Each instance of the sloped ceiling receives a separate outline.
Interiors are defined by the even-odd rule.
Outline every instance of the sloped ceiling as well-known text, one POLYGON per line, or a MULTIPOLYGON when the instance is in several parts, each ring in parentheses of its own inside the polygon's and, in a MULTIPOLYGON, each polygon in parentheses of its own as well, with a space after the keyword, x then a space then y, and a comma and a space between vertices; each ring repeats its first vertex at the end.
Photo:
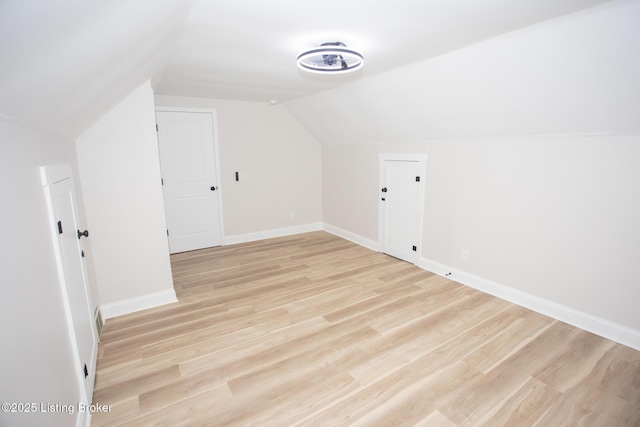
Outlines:
POLYGON ((425 60, 412 63, 331 89, 287 102, 286 106, 322 145, 364 143, 406 143, 431 141, 480 140, 491 138, 546 138, 550 136, 593 136, 640 133, 640 1, 631 0, 610 3, 544 22, 425 60))
POLYGON ((192 3, 187 0, 108 0, 55 0, 1 0, 0 8, 0 114, 57 134, 74 137, 86 129, 138 86, 163 69, 192 3))
POLYGON ((348 83, 364 79, 463 47, 497 35, 603 3, 608 0, 457 0, 349 0, 298 1, 294 0, 112 0, 108 1, 42 0, 2 0, 0 9, 0 115, 70 137, 76 137, 146 79, 151 79, 157 94, 263 101, 276 99, 282 102, 297 100, 348 83), (299 51, 329 41, 340 41, 363 52, 367 63, 364 70, 345 76, 318 76, 305 74, 296 68, 295 59, 299 51))

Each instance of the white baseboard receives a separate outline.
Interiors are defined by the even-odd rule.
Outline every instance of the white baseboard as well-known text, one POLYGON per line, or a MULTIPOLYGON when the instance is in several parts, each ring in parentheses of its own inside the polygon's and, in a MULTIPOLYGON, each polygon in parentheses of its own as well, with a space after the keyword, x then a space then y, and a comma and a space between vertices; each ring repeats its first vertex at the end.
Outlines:
MULTIPOLYGON (((82 412, 78 411, 78 418, 76 418, 76 426, 79 427, 91 427, 91 411, 86 411, 82 412)), ((77 406, 76 409, 78 409, 77 406)))
POLYGON ((309 223, 311 224, 306 224, 294 226, 249 233, 230 236, 225 236, 223 240, 225 245, 228 245, 255 241, 304 233, 322 230, 322 223, 309 223))
POLYGON ((76 426, 79 427, 90 427, 91 423, 91 419, 92 419, 90 411, 86 411, 82 412, 79 411, 77 414, 78 416, 76 420, 76 426))
MULTIPOLYGON (((450 267, 444 264, 424 258, 420 258, 419 267, 442 276, 448 277, 457 282, 577 327, 640 351, 640 331, 635 330, 615 323, 518 290, 508 286, 459 270, 450 267)), ((303 225, 263 231, 259 232, 225 237, 224 245, 248 242, 309 232, 323 230, 374 251, 379 251, 378 242, 334 226, 324 223, 314 223, 303 225)), ((104 320, 114 317, 175 302, 177 299, 174 289, 142 296, 99 306, 104 320)))
POLYGON ((106 304, 100 305, 100 311, 102 314, 103 320, 127 314, 176 302, 178 301, 175 291, 173 289, 169 290, 158 292, 137 297, 106 304))
MULTIPOLYGON (((419 267, 442 276, 448 277, 457 282, 550 317, 603 337, 640 351, 640 331, 591 315, 537 296, 526 293, 513 288, 448 266, 425 258, 420 258, 419 267)), ((379 251, 379 246, 377 242, 328 224, 323 224, 323 230, 375 251, 379 251)))
POLYGON ((419 266, 424 269, 449 278, 457 282, 550 317, 640 351, 640 331, 635 330, 554 302, 520 291, 508 286, 474 275, 425 258, 421 258, 419 266))
POLYGON ((334 226, 324 223, 322 229, 327 232, 372 250, 375 251, 379 251, 379 247, 378 242, 361 236, 356 234, 334 226))

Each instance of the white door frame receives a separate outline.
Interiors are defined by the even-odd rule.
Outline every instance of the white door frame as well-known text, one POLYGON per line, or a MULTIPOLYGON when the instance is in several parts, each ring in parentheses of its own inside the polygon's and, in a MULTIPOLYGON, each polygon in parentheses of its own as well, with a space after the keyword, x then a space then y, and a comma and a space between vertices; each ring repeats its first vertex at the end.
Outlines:
POLYGON ((216 109, 208 108, 195 108, 183 107, 161 106, 155 106, 155 112, 180 112, 203 113, 210 114, 212 119, 213 131, 214 156, 216 180, 218 184, 217 190, 218 194, 218 213, 221 244, 224 244, 225 239, 223 213, 223 203, 222 205, 224 187, 221 180, 220 156, 219 155, 217 111, 216 109))
POLYGON ((417 216, 418 220, 417 229, 418 233, 417 244, 417 252, 414 264, 419 265, 422 252, 423 240, 424 204, 424 194, 426 174, 427 153, 379 153, 379 189, 378 193, 379 199, 379 211, 378 216, 379 220, 378 235, 378 251, 383 253, 384 245, 385 221, 383 212, 385 208, 384 202, 381 200, 384 194, 380 191, 385 185, 384 175, 385 161, 397 161, 418 162, 418 167, 420 179, 419 183, 417 216))
MULTIPOLYGON (((64 305, 68 331, 70 339, 79 389, 84 403, 91 403, 97 363, 97 351, 98 343, 96 327, 92 311, 92 303, 88 283, 86 268, 83 262, 80 262, 85 291, 87 316, 91 326, 93 345, 88 367, 89 377, 87 382, 81 368, 83 362, 80 357, 80 352, 77 340, 65 273, 65 265, 58 238, 56 216, 54 209, 53 190, 52 185, 69 179, 73 192, 74 188, 71 168, 69 164, 60 165, 41 166, 40 170, 41 178, 41 183, 43 187, 49 213, 50 227, 60 286, 64 305)), ((72 202, 73 208, 77 214, 75 197, 72 202)), ((74 228, 68 232, 75 233, 78 231, 74 228)))

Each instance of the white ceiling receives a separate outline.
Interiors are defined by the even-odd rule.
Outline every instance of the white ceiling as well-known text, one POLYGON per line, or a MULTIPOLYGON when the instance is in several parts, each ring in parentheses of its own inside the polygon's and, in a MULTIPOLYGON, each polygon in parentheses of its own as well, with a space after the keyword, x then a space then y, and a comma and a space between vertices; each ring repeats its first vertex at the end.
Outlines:
POLYGON ((0 116, 10 117, 63 135, 76 136, 141 83, 151 78, 157 94, 263 101, 274 99, 285 101, 303 97, 347 82, 441 54, 481 40, 608 1, 603 0, 327 0, 314 2, 297 0, 83 0, 1 0, 0 6, 0 116), (363 70, 347 75, 320 76, 299 71, 294 62, 300 51, 329 41, 341 41, 364 54, 366 63, 363 70))
POLYGON ((170 59, 156 87, 157 93, 177 95, 254 100, 280 99, 284 101, 301 97, 338 84, 434 56, 480 40, 603 2, 603 0, 328 0, 318 2, 283 0, 239 0, 229 1, 195 0, 180 36, 175 43, 170 59), (366 65, 362 72, 351 75, 316 76, 296 69, 295 60, 300 51, 333 41, 341 41, 365 54, 366 65))

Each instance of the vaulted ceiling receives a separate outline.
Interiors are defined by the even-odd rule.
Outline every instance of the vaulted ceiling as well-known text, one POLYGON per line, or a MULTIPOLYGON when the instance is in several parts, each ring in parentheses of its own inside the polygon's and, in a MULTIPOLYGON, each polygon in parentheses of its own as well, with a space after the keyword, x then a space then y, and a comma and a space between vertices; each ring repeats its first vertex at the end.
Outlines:
POLYGON ((507 32, 603 3, 609 0, 343 0, 306 1, 292 0, 83 0, 2 0, 0 6, 0 115, 70 137, 77 136, 141 83, 151 78, 157 94, 260 101, 275 99, 284 102, 303 98, 325 90, 449 52, 507 32), (330 41, 341 41, 363 53, 366 61, 365 69, 351 74, 336 76, 313 76, 297 69, 295 59, 300 51, 330 41))

